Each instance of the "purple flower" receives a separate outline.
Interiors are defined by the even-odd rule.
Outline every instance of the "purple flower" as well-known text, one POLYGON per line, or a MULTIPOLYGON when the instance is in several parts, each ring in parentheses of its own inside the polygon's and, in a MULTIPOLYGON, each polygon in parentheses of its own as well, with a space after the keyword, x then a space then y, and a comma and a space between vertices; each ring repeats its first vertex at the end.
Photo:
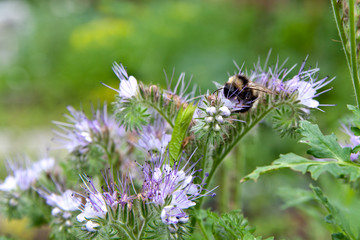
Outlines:
POLYGON ((125 132, 123 128, 119 127, 114 118, 107 115, 107 107, 105 104, 103 111, 99 109, 93 112, 93 118, 89 119, 82 111, 78 111, 73 108, 69 106, 68 109, 71 115, 66 115, 69 123, 65 123, 54 121, 54 123, 63 131, 54 131, 58 138, 55 138, 55 141, 59 143, 62 147, 67 149, 70 152, 79 151, 80 153, 84 153, 88 151, 89 145, 95 143, 106 145, 107 147, 109 139, 113 141, 115 144, 119 144, 121 141, 121 137, 124 136, 125 132))
POLYGON ((165 122, 161 119, 157 121, 155 121, 155 124, 149 125, 144 127, 142 133, 140 133, 140 138, 138 141, 137 145, 141 148, 148 152, 148 151, 155 152, 162 154, 164 153, 167 146, 171 139, 171 135, 170 134, 166 134, 165 127, 165 122))
POLYGON ((202 195, 204 182, 200 184, 193 184, 194 174, 199 171, 194 170, 195 164, 188 166, 192 156, 187 160, 183 167, 180 167, 181 159, 172 166, 166 160, 169 156, 165 157, 163 154, 161 157, 149 162, 145 163, 143 167, 144 177, 142 196, 154 204, 163 207, 161 214, 162 221, 166 224, 175 224, 179 222, 187 222, 188 216, 183 210, 196 205, 195 200, 200 197, 208 195, 213 195, 212 191, 206 191, 202 195))
POLYGON ((96 221, 97 218, 104 218, 107 213, 109 209, 116 210, 117 207, 123 207, 127 204, 131 205, 133 197, 129 195, 129 190, 127 181, 127 177, 121 182, 119 179, 119 185, 115 184, 111 174, 109 174, 104 176, 105 180, 107 184, 107 189, 103 188, 102 192, 98 191, 93 182, 93 181, 86 176, 82 176, 82 180, 86 187, 86 203, 80 206, 81 213, 77 217, 78 222, 85 222, 85 227, 87 231, 94 232, 99 225, 96 221))
POLYGON ((36 162, 32 163, 28 160, 21 164, 17 164, 9 162, 8 163, 10 171, 13 174, 7 176, 3 183, 0 184, 0 191, 8 192, 16 190, 18 188, 23 191, 30 189, 31 186, 34 185, 37 180, 43 172, 48 172, 54 168, 55 162, 54 158, 44 158, 36 162))

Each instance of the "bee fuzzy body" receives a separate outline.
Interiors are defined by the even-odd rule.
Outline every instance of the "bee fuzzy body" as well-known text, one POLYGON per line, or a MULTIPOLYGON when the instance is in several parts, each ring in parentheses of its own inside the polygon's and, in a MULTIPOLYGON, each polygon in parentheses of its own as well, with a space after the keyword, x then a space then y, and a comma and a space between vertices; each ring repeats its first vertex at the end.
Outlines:
POLYGON ((262 93, 267 93, 271 94, 275 92, 261 85, 252 82, 244 75, 239 74, 237 75, 231 76, 224 86, 223 91, 225 97, 229 99, 237 99, 239 103, 240 103, 244 106, 239 110, 233 111, 243 113, 247 112, 251 109, 262 93))

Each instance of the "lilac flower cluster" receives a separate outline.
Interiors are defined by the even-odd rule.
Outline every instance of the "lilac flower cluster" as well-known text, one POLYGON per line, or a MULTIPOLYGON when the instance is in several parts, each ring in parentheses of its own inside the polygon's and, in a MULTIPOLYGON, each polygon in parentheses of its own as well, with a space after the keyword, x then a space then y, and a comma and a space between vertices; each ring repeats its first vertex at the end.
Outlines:
POLYGON ((171 135, 170 134, 166 134, 166 124, 162 119, 158 118, 155 122, 154 124, 148 125, 144 127, 137 144, 140 148, 148 152, 157 153, 163 154, 164 153, 167 146, 171 139, 171 135))
POLYGON ((121 137, 124 136, 125 132, 123 128, 118 126, 113 116, 107 116, 107 107, 105 104, 102 112, 99 108, 93 114, 93 119, 89 119, 82 111, 77 111, 72 107, 68 107, 68 111, 69 111, 71 115, 66 115, 68 123, 59 122, 55 121, 53 122, 63 131, 54 131, 58 137, 54 139, 62 146, 60 147, 66 148, 70 152, 79 151, 80 153, 84 153, 88 151, 89 147, 92 143, 102 144, 106 146, 109 144, 106 140, 110 139, 115 142, 113 143, 118 145, 121 141, 121 137))
POLYGON ((32 163, 28 160, 18 165, 14 163, 8 162, 9 169, 11 173, 5 178, 4 182, 0 184, 0 191, 6 192, 10 192, 14 191, 18 189, 22 191, 26 191, 32 187, 40 177, 43 172, 49 172, 54 168, 55 164, 55 160, 52 158, 44 158, 36 162, 32 163))
POLYGON ((161 219, 166 224, 186 223, 189 217, 184 211, 184 210, 197 204, 194 201, 198 198, 210 195, 214 196, 215 194, 210 191, 206 191, 202 194, 204 190, 204 181, 200 184, 194 184, 194 175, 197 171, 194 168, 196 163, 186 168, 190 164, 191 156, 180 170, 180 167, 181 160, 172 166, 169 163, 169 158, 163 155, 162 157, 153 161, 145 163, 143 170, 145 179, 143 184, 142 195, 145 199, 149 199, 150 202, 158 206, 162 206, 161 219))
MULTIPOLYGON (((332 89, 332 87, 321 92, 317 91, 329 84, 334 78, 325 77, 319 80, 319 68, 310 68, 306 70, 305 67, 307 60, 306 58, 300 67, 299 72, 292 78, 288 79, 288 75, 292 72, 296 65, 295 65, 289 69, 284 68, 285 61, 281 66, 277 62, 275 66, 267 68, 266 64, 262 67, 259 60, 255 68, 250 74, 249 77, 252 81, 268 88, 274 91, 279 96, 286 99, 293 95, 296 95, 296 100, 303 105, 302 111, 308 114, 312 108, 319 109, 320 106, 330 106, 327 104, 320 104, 315 98, 324 93, 332 89)), ((241 70, 239 70, 240 74, 241 70)))
POLYGON ((78 211, 80 204, 80 199, 75 196, 74 195, 74 191, 68 189, 63 192, 59 195, 51 192, 38 189, 38 192, 41 197, 43 197, 48 205, 53 207, 52 211, 51 212, 53 217, 59 217, 65 220, 66 220, 65 225, 69 227, 70 225, 71 227, 71 221, 68 219, 72 216, 71 212, 76 211, 78 211))

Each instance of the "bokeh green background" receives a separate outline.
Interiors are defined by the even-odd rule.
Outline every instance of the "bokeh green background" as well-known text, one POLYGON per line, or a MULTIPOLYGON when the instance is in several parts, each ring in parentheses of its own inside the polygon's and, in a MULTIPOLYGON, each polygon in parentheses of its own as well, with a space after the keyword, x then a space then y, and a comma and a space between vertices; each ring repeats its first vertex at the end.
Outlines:
MULTIPOLYGON (((313 118, 325 133, 339 132, 339 119, 344 119, 348 113, 346 104, 354 104, 354 93, 332 15, 330 1, 324 0, 225 0, 160 1, 146 0, 129 1, 109 0, 42 0, 12 1, 0 1, 0 126, 1 160, 26 152, 36 156, 31 150, 35 143, 37 152, 40 144, 51 139, 51 120, 64 120, 62 114, 66 112, 66 105, 90 109, 90 102, 114 101, 115 92, 103 86, 100 81, 117 88, 119 82, 111 69, 113 61, 124 63, 131 75, 144 82, 165 85, 164 71, 177 78, 181 72, 186 72, 186 76, 204 92, 208 89, 214 90, 213 81, 225 82, 228 75, 236 70, 232 60, 250 69, 259 57, 264 61, 271 48, 270 65, 287 60, 286 67, 300 64, 309 55, 307 66, 320 67, 320 77, 337 77, 330 85, 334 89, 318 98, 321 103, 337 104, 335 107, 324 107, 325 112, 314 111, 313 118)), ((257 227, 257 233, 266 236, 276 235, 276 239, 329 239, 326 226, 295 209, 281 210, 281 199, 274 193, 281 187, 308 187, 309 178, 292 172, 282 171, 265 176, 256 183, 245 183, 240 197, 220 195, 217 202, 232 200, 234 207, 242 205, 245 215, 250 219, 250 224, 257 227)), ((222 172, 237 168, 233 175, 245 174, 259 165, 269 164, 281 153, 294 151, 303 155, 305 148, 292 139, 282 139, 265 125, 242 142, 236 155, 241 163, 234 164, 235 160, 226 160, 222 172)), ((328 184, 335 180, 326 176, 321 181, 328 194, 336 195, 342 187, 328 184)), ((211 206, 224 211, 232 209, 231 203, 227 208, 211 206)))

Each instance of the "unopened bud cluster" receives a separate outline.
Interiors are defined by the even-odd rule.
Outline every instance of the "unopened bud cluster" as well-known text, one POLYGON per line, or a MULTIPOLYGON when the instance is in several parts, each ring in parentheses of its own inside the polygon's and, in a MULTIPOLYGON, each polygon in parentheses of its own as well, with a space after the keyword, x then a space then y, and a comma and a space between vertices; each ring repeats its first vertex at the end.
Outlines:
POLYGON ((205 108, 205 113, 206 111, 207 115, 205 118, 205 122, 208 124, 204 127, 207 129, 212 128, 216 131, 220 131, 221 129, 220 125, 224 123, 225 119, 223 119, 229 117, 231 113, 229 109, 225 106, 223 106, 217 109, 216 107, 212 106, 205 108))

